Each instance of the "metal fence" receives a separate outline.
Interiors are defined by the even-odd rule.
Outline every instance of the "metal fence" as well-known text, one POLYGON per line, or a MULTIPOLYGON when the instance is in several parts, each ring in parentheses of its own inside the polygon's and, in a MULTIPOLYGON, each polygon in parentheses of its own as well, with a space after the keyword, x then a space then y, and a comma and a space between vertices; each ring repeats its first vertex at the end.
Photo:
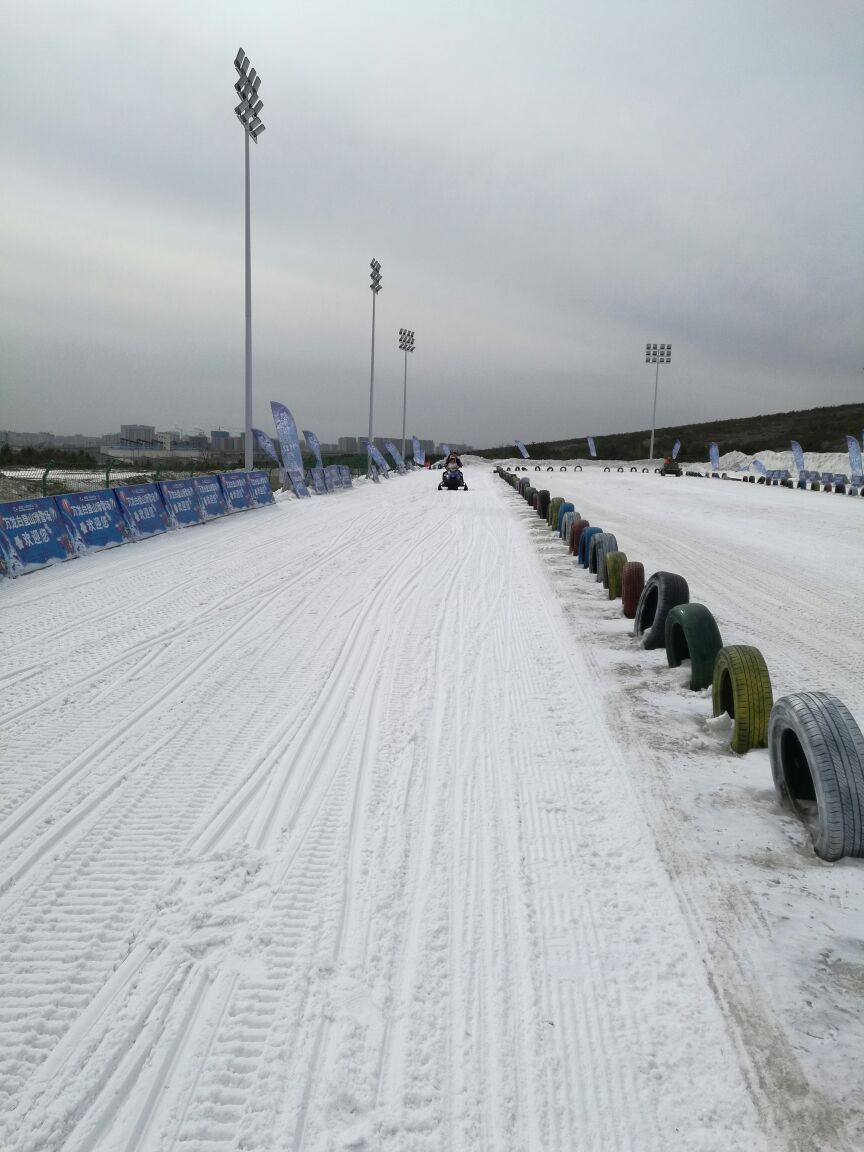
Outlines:
MULTIPOLYGON (((30 467, 3 466, 0 470, 0 502, 102 489, 115 486, 175 479, 185 479, 195 475, 215 474, 219 469, 203 469, 192 465, 182 470, 157 468, 136 470, 127 464, 117 465, 113 463, 102 469, 76 469, 50 464, 30 467)), ((272 468, 267 471, 270 484, 275 491, 279 486, 278 469, 272 468)))

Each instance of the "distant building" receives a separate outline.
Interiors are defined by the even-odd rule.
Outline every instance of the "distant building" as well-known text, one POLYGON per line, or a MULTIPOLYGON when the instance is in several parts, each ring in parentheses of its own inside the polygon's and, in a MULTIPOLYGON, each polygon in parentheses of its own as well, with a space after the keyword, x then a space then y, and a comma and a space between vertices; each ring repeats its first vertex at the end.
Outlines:
POLYGON ((134 442, 138 441, 152 443, 156 441, 156 431, 155 426, 149 426, 133 424, 121 425, 120 432, 120 439, 125 441, 134 442))
POLYGON ((348 455, 360 452, 362 448, 357 437, 340 437, 338 440, 338 449, 340 453, 348 455))

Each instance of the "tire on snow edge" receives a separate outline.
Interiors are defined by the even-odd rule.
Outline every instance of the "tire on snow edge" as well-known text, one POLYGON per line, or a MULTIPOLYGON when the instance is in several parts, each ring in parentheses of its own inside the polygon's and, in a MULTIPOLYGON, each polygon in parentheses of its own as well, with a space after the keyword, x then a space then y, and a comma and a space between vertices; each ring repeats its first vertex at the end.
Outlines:
POLYGON ((847 856, 864 857, 864 736, 846 706, 830 693, 813 691, 792 694, 779 699, 772 708, 768 730, 768 746, 774 784, 782 802, 791 807, 808 828, 816 854, 829 862, 847 856))
POLYGON ((772 707, 773 695, 769 672, 762 653, 757 648, 747 645, 731 645, 721 649, 716 660, 712 685, 712 707, 714 718, 727 713, 733 719, 732 750, 740 755, 753 748, 767 746, 768 722, 772 707))
POLYGON ((641 638, 642 646, 646 649, 665 647, 665 623, 669 612, 674 606, 689 603, 689 589, 686 580, 678 574, 661 571, 653 574, 645 584, 639 599, 634 620, 634 635, 641 638))

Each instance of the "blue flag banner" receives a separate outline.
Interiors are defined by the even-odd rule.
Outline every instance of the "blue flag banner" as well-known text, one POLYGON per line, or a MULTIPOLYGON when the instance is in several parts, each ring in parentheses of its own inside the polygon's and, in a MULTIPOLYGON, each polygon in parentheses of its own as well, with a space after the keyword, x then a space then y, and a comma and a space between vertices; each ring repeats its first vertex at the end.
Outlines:
POLYGON ((861 447, 856 439, 851 436, 847 436, 847 445, 851 471, 853 475, 858 476, 862 475, 862 456, 861 447))
POLYGON ((389 474, 389 466, 377 446, 372 443, 367 439, 360 441, 366 448, 368 453, 378 468, 385 476, 389 474))
POLYGON ((404 474, 406 470, 404 460, 400 452, 392 441, 388 440, 385 443, 385 447, 393 459, 397 469, 400 474, 404 474))
POLYGON ((305 473, 302 467, 298 468, 291 466, 285 470, 289 480, 290 484, 298 498, 308 498, 310 495, 305 480, 305 473))
POLYGON ((678 455, 680 451, 681 445, 680 438, 674 442, 672 452, 672 456, 673 460, 677 460, 678 455))
POLYGON ((717 442, 711 442, 709 445, 709 455, 711 466, 714 471, 719 470, 720 465, 719 462, 719 450, 717 442))
POLYGON ((326 494, 329 489, 326 483, 326 472, 325 468, 316 466, 311 469, 312 484, 316 494, 326 494))
POLYGON ((449 444, 443 443, 439 445, 442 455, 446 458, 450 453, 450 448, 449 444))
POLYGON ((292 469, 302 474, 304 470, 302 456, 296 424, 290 411, 283 404, 271 401, 271 410, 281 445, 284 464, 290 475, 292 469))
POLYGON ((799 442, 792 440, 790 444, 795 466, 799 473, 805 473, 806 467, 804 453, 799 442))
POLYGON ((201 511, 194 483, 192 479, 160 481, 158 485, 167 511, 170 523, 173 528, 180 528, 201 523, 201 511))
POLYGON ((337 471, 335 466, 329 465, 322 469, 326 492, 333 492, 339 485, 337 478, 337 471))
POLYGON ((136 485, 122 486, 114 489, 117 500, 123 514, 132 539, 144 538, 167 531, 170 526, 169 518, 158 486, 154 482, 136 485))
POLYGON ((69 527, 77 551, 93 551, 125 544, 130 539, 130 531, 127 526, 113 489, 105 489, 96 491, 66 494, 55 498, 59 511, 69 527))
POLYGON ((255 442, 261 449, 281 467, 281 463, 275 446, 272 440, 268 434, 259 429, 253 428, 252 432, 255 442))
POLYGON ((303 433, 307 448, 314 456, 319 468, 323 467, 323 463, 322 458, 319 440, 314 432, 304 430, 303 433))
POLYGON ((0 503, 0 575, 13 578, 32 570, 72 558, 77 554, 72 536, 53 498, 46 497, 38 499, 0 503))
POLYGON ((523 459, 530 458, 529 454, 523 442, 517 439, 513 442, 519 451, 523 459))
POLYGON ((229 511, 239 511, 251 508, 253 503, 246 472, 240 471, 221 473, 218 478, 221 485, 224 497, 229 511))
POLYGON ((276 503, 269 479, 268 473, 262 470, 255 470, 247 474, 248 483, 254 506, 262 506, 276 503))
POLYGON ((422 468, 425 464, 425 450, 423 449, 417 436, 412 436, 412 441, 413 457, 416 464, 422 468))
POLYGON ((767 470, 764 464, 759 460, 754 458, 752 462, 752 466, 760 473, 763 475, 767 475, 767 470))
POLYGON ((350 488, 352 487, 352 479, 350 467, 346 465, 337 466, 343 479, 342 480, 343 487, 350 488))
POLYGON ((595 442, 593 437, 589 436, 587 440, 589 451, 592 458, 596 458, 597 454, 595 442))
POLYGON ((195 477, 193 481, 200 505, 203 520, 208 520, 227 514, 229 510, 218 477, 210 475, 195 477))

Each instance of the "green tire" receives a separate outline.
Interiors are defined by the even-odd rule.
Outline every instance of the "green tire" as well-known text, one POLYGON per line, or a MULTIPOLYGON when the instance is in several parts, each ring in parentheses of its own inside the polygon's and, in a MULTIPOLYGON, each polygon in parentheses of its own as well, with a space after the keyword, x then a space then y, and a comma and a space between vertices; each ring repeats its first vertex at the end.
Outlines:
POLYGON ((715 663, 712 686, 713 716, 718 717, 727 712, 734 722, 731 746, 734 752, 744 755, 749 749, 767 746, 769 720, 773 703, 772 687, 766 662, 758 648, 746 645, 733 645, 720 649, 715 663))
POLYGON ((723 644, 719 629, 712 614, 704 605, 689 603, 673 607, 667 617, 665 627, 665 645, 669 667, 679 667, 685 659, 690 659, 691 669, 690 690, 697 691, 712 686, 715 662, 723 644))
POLYGON ((609 600, 618 599, 621 595, 623 566, 627 561, 626 554, 619 551, 608 553, 605 558, 605 578, 608 584, 609 600))

